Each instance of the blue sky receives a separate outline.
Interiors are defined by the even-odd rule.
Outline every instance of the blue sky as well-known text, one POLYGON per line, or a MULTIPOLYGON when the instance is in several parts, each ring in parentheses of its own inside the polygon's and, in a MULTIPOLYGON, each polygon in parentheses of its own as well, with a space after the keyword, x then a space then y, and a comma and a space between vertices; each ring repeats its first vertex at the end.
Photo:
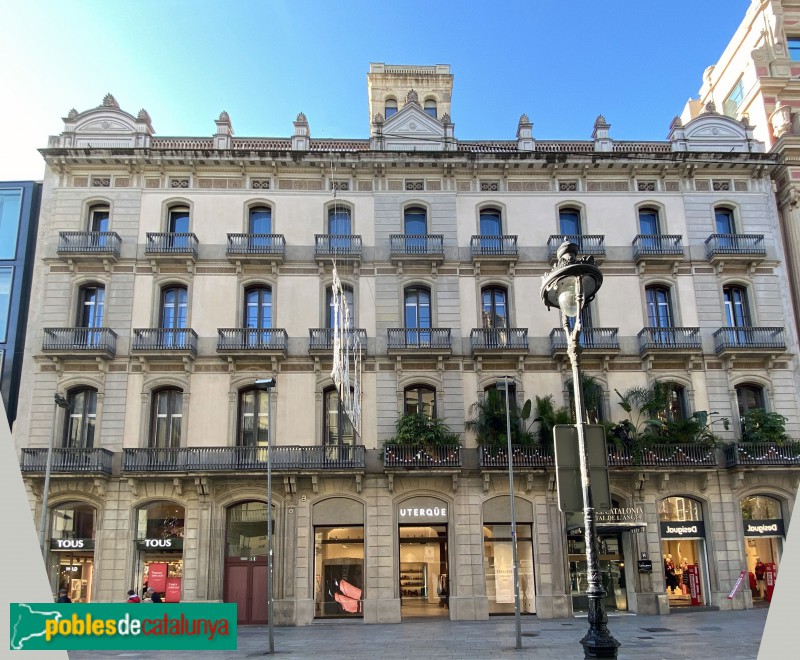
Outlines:
POLYGON ((135 114, 143 107, 149 110, 157 135, 212 135, 216 118, 223 109, 229 111, 236 136, 289 136, 297 112, 307 114, 313 137, 366 138, 370 132, 365 79, 371 61, 395 64, 449 64, 455 76, 452 115, 458 139, 514 139, 519 116, 525 111, 533 122, 536 139, 590 139, 595 116, 602 113, 611 124, 612 139, 665 139, 671 121, 698 92, 704 68, 716 62, 750 5, 750 0, 535 0, 486 3, 449 0, 392 2, 289 0, 236 1, 140 0, 133 2, 81 0, 7 0, 0 10, 0 58, 3 88, 0 121, 7 135, 0 151, 0 180, 41 179, 45 165, 36 149, 64 128, 61 120, 72 106, 81 111, 99 105, 105 93, 112 92, 123 109, 135 114))

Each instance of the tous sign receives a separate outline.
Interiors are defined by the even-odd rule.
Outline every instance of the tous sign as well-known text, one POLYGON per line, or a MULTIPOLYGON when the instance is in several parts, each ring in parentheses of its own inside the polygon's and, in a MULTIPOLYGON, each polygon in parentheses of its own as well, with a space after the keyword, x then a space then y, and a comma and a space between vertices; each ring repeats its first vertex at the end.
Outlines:
POLYGON ((173 539, 144 539, 144 543, 145 547, 152 548, 172 548, 173 539))
POLYGON ((52 550, 90 550, 94 549, 94 539, 51 539, 50 548, 52 550))

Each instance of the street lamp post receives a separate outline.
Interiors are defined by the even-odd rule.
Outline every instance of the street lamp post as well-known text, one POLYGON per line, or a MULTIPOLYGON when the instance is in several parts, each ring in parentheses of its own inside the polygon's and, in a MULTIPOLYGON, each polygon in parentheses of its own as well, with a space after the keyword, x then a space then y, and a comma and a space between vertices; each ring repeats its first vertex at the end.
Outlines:
POLYGON ((272 516, 272 489, 271 485, 272 469, 272 443, 273 427, 271 397, 272 391, 276 385, 276 378, 269 378, 265 379, 257 379, 254 384, 266 390, 267 394, 268 420, 267 473, 267 526, 268 572, 267 578, 268 598, 268 634, 269 654, 274 654, 274 644, 273 587, 274 583, 273 570, 272 516))
POLYGON ((567 350, 572 367, 573 385, 583 501, 588 580, 587 595, 589 599, 589 610, 588 614, 589 630, 581 641, 584 648, 584 658, 616 658, 619 643, 606 628, 608 619, 602 603, 606 594, 600 578, 598 541, 586 439, 586 415, 580 378, 580 348, 581 315, 586 305, 593 299, 603 282, 603 277, 592 256, 577 257, 579 246, 566 240, 558 249, 557 261, 552 270, 544 275, 540 292, 546 308, 555 307, 562 312, 562 323, 567 339, 567 350), (571 328, 569 319, 574 319, 571 328))
POLYGON ((519 592, 518 564, 517 543, 517 536, 514 491, 513 468, 510 416, 510 400, 509 379, 507 375, 497 382, 498 387, 502 384, 505 391, 507 443, 511 525, 512 551, 514 595, 515 617, 516 649, 522 649, 519 592))
POLYGON ((54 416, 51 429, 51 434, 46 457, 45 478, 43 489, 39 536, 40 546, 43 558, 46 558, 45 538, 46 536, 47 518, 49 502, 49 488, 52 465, 52 456, 54 447, 59 408, 67 410, 71 408, 66 398, 58 393, 54 393, 54 416))

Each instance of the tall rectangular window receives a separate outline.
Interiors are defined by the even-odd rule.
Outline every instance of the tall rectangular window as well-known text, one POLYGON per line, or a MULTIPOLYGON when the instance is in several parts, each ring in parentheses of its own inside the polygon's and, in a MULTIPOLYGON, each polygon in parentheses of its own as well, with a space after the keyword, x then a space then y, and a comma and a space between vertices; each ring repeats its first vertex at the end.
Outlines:
POLYGON ((21 189, 6 189, 0 190, 0 259, 14 259, 16 255, 17 241, 20 222, 20 217, 23 191, 21 189))
POLYGON ((743 100, 744 92, 742 79, 739 79, 724 103, 724 114, 735 118, 743 100))
POLYGON ((7 333, 10 306, 11 296, 11 290, 13 278, 13 267, 2 267, 0 270, 0 342, 5 342, 7 333))
POLYGON ((787 39, 788 45, 789 56, 792 61, 800 61, 800 37, 791 37, 787 39))

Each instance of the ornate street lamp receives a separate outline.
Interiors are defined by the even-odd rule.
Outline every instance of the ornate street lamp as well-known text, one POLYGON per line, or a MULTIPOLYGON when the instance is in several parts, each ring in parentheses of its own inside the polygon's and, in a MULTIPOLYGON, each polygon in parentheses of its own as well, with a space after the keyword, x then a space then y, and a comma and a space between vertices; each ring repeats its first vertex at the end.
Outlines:
POLYGON ((572 367, 574 396, 583 500, 588 581, 587 594, 589 601, 588 621, 590 629, 581 641, 584 649, 585 658, 616 658, 619 643, 607 629, 607 618, 602 601, 606 594, 600 578, 598 541, 586 442, 586 415, 580 376, 580 348, 581 316, 584 308, 595 296, 602 284, 603 277, 592 256, 577 257, 579 246, 566 240, 557 250, 557 261, 552 270, 544 275, 540 291, 542 299, 547 308, 554 307, 562 311, 562 323, 567 339, 567 350, 572 367))
POLYGON ((276 385, 276 378, 256 379, 255 385, 260 388, 266 390, 267 394, 268 420, 267 471, 267 532, 268 566, 267 584, 268 592, 268 654, 274 654, 274 628, 273 605, 274 600, 273 591, 274 582, 273 571, 272 515, 272 490, 271 483, 272 471, 271 467, 273 456, 272 449, 273 425, 271 400, 272 392, 276 385))
POLYGON ((49 501, 49 489, 52 465, 52 458, 55 440, 56 429, 58 424, 58 412, 59 408, 70 411, 71 407, 66 398, 58 393, 54 393, 54 416, 51 428, 51 434, 46 457, 45 478, 43 489, 42 502, 42 508, 40 522, 39 538, 41 551, 44 559, 46 553, 45 542, 49 501))

